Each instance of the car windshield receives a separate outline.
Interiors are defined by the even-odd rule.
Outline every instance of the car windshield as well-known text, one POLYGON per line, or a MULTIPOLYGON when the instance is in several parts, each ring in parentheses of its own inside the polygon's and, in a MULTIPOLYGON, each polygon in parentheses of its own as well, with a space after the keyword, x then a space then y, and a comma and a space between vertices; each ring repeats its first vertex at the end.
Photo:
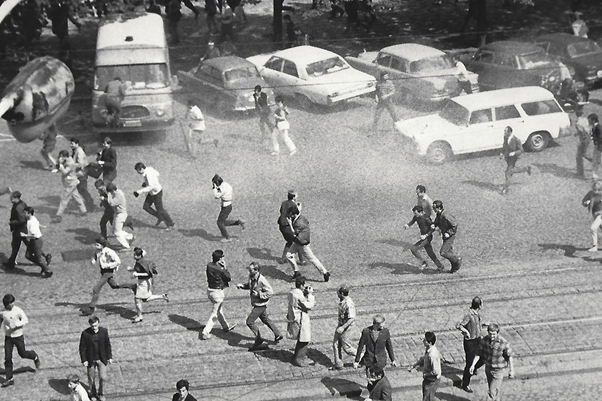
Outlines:
POLYGON ((410 70, 414 73, 419 73, 454 68, 450 59, 447 55, 442 55, 440 56, 432 57, 415 61, 411 63, 410 70))
POLYGON ((582 41, 570 45, 566 48, 568 53, 571 58, 582 56, 590 54, 602 52, 602 50, 595 42, 591 41, 582 41))
POLYGON ((169 86, 167 66, 164 62, 159 64, 122 65, 106 66, 101 66, 96 68, 96 73, 95 90, 104 90, 108 83, 118 76, 124 82, 131 82, 131 89, 151 89, 164 88, 169 86))
POLYGON ((250 66, 248 67, 239 68, 227 71, 224 74, 226 82, 231 82, 243 80, 246 80, 250 78, 259 78, 259 74, 255 66, 252 67, 250 66))
POLYGON ((309 64, 307 65, 306 70, 308 77, 317 77, 328 74, 340 71, 349 68, 349 65, 340 57, 337 56, 330 58, 309 64))
POLYGON ((518 60, 520 69, 533 69, 548 63, 548 60, 543 49, 533 53, 518 56, 518 60))
POLYGON ((469 115, 469 111, 464 107, 452 100, 448 99, 445 105, 440 113, 440 117, 456 125, 461 126, 466 126, 468 122, 469 115))

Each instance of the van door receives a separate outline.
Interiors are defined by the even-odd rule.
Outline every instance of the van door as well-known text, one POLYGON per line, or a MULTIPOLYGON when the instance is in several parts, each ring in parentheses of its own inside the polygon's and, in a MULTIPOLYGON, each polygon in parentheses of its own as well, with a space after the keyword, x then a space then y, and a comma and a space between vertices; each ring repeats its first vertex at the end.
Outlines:
POLYGON ((552 138, 556 138, 559 133, 560 123, 565 116, 566 115, 554 99, 547 99, 549 100, 544 100, 522 103, 520 106, 526 115, 524 121, 523 135, 516 135, 524 143, 531 133, 539 131, 546 131, 550 133, 552 138))
POLYGON ((483 108, 485 109, 474 110, 471 114, 469 120, 468 127, 463 128, 461 135, 459 135, 457 144, 452 144, 455 153, 459 153, 474 152, 483 150, 492 149, 495 142, 494 136, 498 135, 503 136, 503 132, 498 132, 494 124, 492 110, 491 108, 483 108))

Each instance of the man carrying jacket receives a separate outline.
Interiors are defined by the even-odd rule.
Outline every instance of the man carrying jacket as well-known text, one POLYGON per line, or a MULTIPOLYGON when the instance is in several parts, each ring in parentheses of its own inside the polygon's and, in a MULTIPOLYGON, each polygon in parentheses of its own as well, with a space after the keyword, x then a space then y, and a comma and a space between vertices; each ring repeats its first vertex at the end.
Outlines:
POLYGON ((241 283, 237 285, 237 289, 246 289, 250 291, 251 304, 253 308, 246 320, 246 324, 255 336, 255 341, 250 351, 257 350, 265 340, 261 336, 260 331, 255 321, 259 318, 266 326, 268 326, 275 336, 274 340, 277 345, 283 338, 283 337, 278 329, 271 320, 267 312, 267 307, 269 300, 273 294, 273 289, 265 277, 260 274, 260 265, 256 262, 251 262, 247 268, 249 272, 249 282, 244 284, 241 283))

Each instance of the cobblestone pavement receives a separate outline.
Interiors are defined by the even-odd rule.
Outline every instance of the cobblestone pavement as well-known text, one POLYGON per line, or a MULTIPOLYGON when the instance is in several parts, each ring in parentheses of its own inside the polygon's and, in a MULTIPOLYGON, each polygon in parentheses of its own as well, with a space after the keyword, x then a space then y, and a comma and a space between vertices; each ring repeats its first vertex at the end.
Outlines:
MULTIPOLYGON (((181 134, 175 130, 161 140, 137 136, 116 139, 120 165, 117 185, 127 193, 139 244, 160 267, 156 292, 169 292, 172 302, 148 304, 143 324, 131 325, 134 305, 130 291, 102 289, 99 311, 102 325, 110 328, 116 361, 109 370, 109 399, 138 400, 167 400, 177 379, 188 378, 198 399, 217 400, 323 399, 331 397, 327 386, 339 386, 351 399, 363 381, 361 371, 328 372, 336 307, 336 289, 342 282, 350 283, 359 314, 357 329, 370 324, 373 313, 385 313, 400 364, 409 365, 422 353, 421 338, 425 330, 435 331, 447 363, 441 399, 483 399, 484 385, 476 382, 477 393, 469 397, 451 386, 464 364, 460 337, 454 328, 476 294, 484 297, 486 319, 499 322, 517 354, 517 378, 504 387, 507 399, 549 400, 577 395, 586 401, 598 390, 602 333, 600 255, 589 253, 589 216, 579 203, 591 183, 574 179, 574 138, 561 138, 543 153, 525 154, 521 160, 537 167, 533 177, 518 177, 506 198, 497 193, 503 167, 495 152, 460 159, 444 166, 427 166, 405 152, 392 131, 383 130, 367 137, 365 115, 371 115, 371 104, 363 98, 338 111, 311 114, 292 108, 294 132, 300 151, 294 158, 271 158, 265 142, 249 129, 252 119, 222 121, 208 114, 208 126, 223 138, 221 149, 204 149, 203 157, 193 160, 184 153, 181 134), (334 275, 327 284, 312 267, 303 268, 315 289, 318 305, 312 313, 313 339, 310 355, 317 365, 302 370, 289 364, 293 345, 289 340, 258 355, 246 351, 253 340, 243 322, 250 308, 247 292, 232 289, 225 306, 227 318, 239 325, 234 333, 222 334, 217 328, 211 341, 200 341, 199 334, 209 312, 203 268, 213 249, 224 248, 235 283, 245 281, 245 264, 256 259, 277 292, 269 307, 277 325, 285 327, 286 295, 291 287, 289 266, 277 264, 283 244, 275 224, 275 214, 288 188, 297 188, 312 226, 312 248, 334 275), (456 249, 465 258, 462 270, 454 275, 418 270, 408 247, 416 240, 416 231, 402 231, 401 226, 410 218, 416 184, 425 183, 433 197, 440 197, 461 223, 456 249), (153 227, 154 221, 141 210, 141 201, 129 196, 141 182, 132 165, 139 159, 160 170, 166 194, 165 203, 178 228, 169 234, 153 227), (217 172, 236 187, 233 216, 247 219, 248 227, 232 244, 220 244, 215 220, 218 210, 210 195, 210 177, 217 172)), ((87 326, 86 319, 77 315, 77 309, 89 301, 91 287, 99 272, 88 263, 100 213, 79 217, 70 209, 60 225, 48 223, 58 204, 60 178, 40 169, 37 143, 26 145, 0 140, 0 155, 5 183, 21 190, 43 225, 45 249, 53 253, 55 277, 44 281, 24 258, 15 272, 0 271, 0 293, 13 292, 31 320, 26 330, 27 344, 41 354, 43 370, 32 374, 29 364, 16 357, 16 386, 0 390, 0 400, 67 400, 65 377, 74 372, 84 375, 77 353, 79 334, 87 326)), ((388 371, 401 398, 419 398, 420 375, 393 368, 388 371)), ((97 149, 90 137, 65 123, 60 129, 64 135, 83 135, 90 155, 97 149)), ((10 249, 8 229, 1 229, 2 261, 10 249)), ((0 206, 0 221, 8 221, 9 201, 4 197, 0 206)), ((119 282, 132 280, 123 267, 117 276, 119 282)), ((585 112, 601 112, 594 101, 585 112)), ((404 117, 419 113, 399 107, 404 117)), ((125 266, 132 263, 131 255, 122 254, 125 266)), ((60 138, 57 149, 66 148, 67 142, 60 138)))

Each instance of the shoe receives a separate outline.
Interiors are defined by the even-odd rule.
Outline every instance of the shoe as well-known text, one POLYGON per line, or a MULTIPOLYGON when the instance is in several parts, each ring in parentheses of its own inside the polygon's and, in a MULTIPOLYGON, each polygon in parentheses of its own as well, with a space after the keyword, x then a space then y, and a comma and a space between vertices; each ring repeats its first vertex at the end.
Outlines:
POLYGON ((529 165, 527 168, 527 173, 530 177, 532 173, 532 166, 529 165))
POLYGON ((139 316, 136 316, 133 320, 132 318, 132 323, 139 323, 143 321, 143 318, 139 316))
POLYGON ((163 293, 165 294, 162 294, 163 299, 167 302, 171 301, 170 300, 169 297, 167 293, 163 293))
POLYGON ((328 282, 330 278, 331 274, 329 272, 325 272, 327 273, 324 273, 323 278, 324 276, 324 282, 328 282))
POLYGON ((593 247, 589 249, 588 248, 588 252, 597 252, 598 250, 598 248, 599 247, 595 246, 593 247))
POLYGON ((36 370, 39 370, 41 367, 41 363, 39 357, 40 356, 36 356, 36 359, 35 357, 34 362, 36 370))
POLYGON ((169 226, 165 228, 165 231, 169 232, 174 230, 173 226, 169 226))
POLYGON ((289 157, 290 155, 291 157, 297 153, 297 149, 295 149, 289 153, 289 157))
POLYGON ((98 400, 101 401, 106 401, 106 397, 103 395, 99 395, 98 400))
POLYGON ((429 265, 425 262, 422 262, 419 268, 419 270, 423 270, 427 268, 428 266, 429 265))
POLYGON ((52 254, 48 253, 44 255, 45 261, 46 259, 46 264, 49 265, 51 264, 52 258, 52 254))
POLYGON ((468 393, 473 393, 473 390, 469 387, 471 386, 462 386, 462 390, 463 390, 468 393))
POLYGON ((508 189, 507 188, 503 188, 501 191, 501 194, 504 195, 508 192, 508 189))
POLYGON ((442 266, 438 267, 436 270, 439 272, 440 272, 444 271, 444 267, 442 266))
POLYGON ((277 156, 280 154, 277 152, 271 152, 271 154, 269 155, 273 156, 277 156))
POLYGON ((42 277, 47 278, 51 278, 53 276, 53 272, 51 271, 45 271, 47 272, 42 272, 42 277))
POLYGON ((14 384, 14 379, 9 379, 11 380, 8 380, 3 383, 2 383, 1 387, 4 388, 8 388, 6 387, 13 386, 14 384))
POLYGON ((55 168, 54 167, 51 171, 51 173, 58 173, 59 170, 55 168))
POLYGON ((249 349, 251 351, 256 350, 261 347, 265 340, 264 340, 261 338, 257 338, 254 343, 249 349))
POLYGON ((201 339, 204 340, 209 340, 212 336, 212 334, 208 333, 209 334, 204 334, 204 332, 201 336, 201 339))
POLYGON ((225 333, 227 333, 232 331, 236 328, 237 324, 234 324, 228 327, 229 328, 223 329, 224 334, 225 333))
POLYGON ((450 272, 450 274, 452 274, 456 273, 459 269, 460 268, 454 268, 456 269, 451 269, 450 272))
POLYGON ((242 230, 245 230, 246 226, 245 228, 246 222, 243 220, 239 220, 239 225, 240 225, 242 230))
POLYGON ((282 339, 283 341, 283 336, 281 335, 277 335, 279 336, 276 336, 274 340, 275 344, 278 344, 282 339))
POLYGON ((328 368, 328 370, 333 371, 340 371, 344 369, 344 367, 342 366, 340 366, 336 365, 338 366, 332 366, 328 368))
POLYGON ((230 238, 223 238, 219 241, 222 243, 228 243, 232 242, 232 239, 230 238))

